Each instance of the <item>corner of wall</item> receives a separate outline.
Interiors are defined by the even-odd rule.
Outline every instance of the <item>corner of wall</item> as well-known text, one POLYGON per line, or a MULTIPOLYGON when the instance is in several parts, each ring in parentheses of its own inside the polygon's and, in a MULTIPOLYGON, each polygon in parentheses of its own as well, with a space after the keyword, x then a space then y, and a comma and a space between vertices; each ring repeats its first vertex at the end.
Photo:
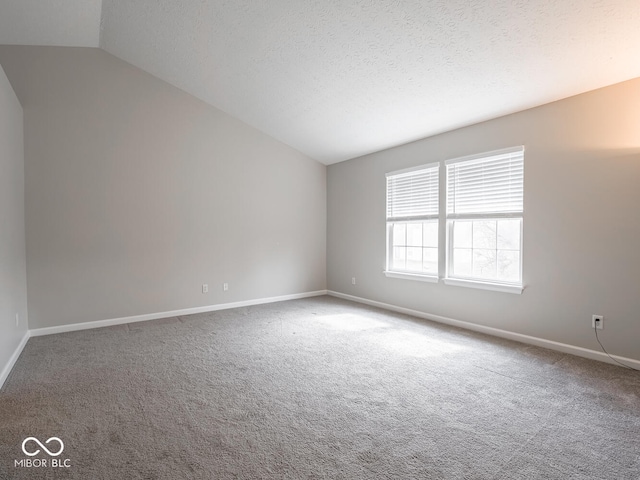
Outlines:
POLYGON ((24 183, 24 150, 23 109, 1 65, 0 67, 0 169, 4 173, 0 178, 0 217, 3 223, 0 232, 0 389, 29 338, 27 314, 26 267, 24 183))

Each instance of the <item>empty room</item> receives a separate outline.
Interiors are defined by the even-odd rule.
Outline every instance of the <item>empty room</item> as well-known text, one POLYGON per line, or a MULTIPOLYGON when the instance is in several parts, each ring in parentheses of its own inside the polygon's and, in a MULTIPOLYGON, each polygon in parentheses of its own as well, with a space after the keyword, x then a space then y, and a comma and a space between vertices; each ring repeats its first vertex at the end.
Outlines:
POLYGON ((294 0, 0 0, 0 479, 574 479, 639 480, 640 476, 640 5, 637 0, 338 1, 294 0))

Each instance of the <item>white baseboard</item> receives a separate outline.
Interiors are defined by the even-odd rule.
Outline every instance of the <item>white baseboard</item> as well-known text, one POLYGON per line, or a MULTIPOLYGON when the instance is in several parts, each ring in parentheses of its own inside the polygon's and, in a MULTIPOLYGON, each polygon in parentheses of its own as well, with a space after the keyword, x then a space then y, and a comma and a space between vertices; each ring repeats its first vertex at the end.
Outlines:
POLYGON ((138 322, 185 315, 195 314, 269 303, 306 298, 311 297, 325 295, 329 292, 325 290, 257 299, 252 300, 190 308, 177 310, 110 319, 94 321, 50 327, 40 328, 30 330, 30 336, 39 336, 104 327, 138 322))
MULTIPOLYGON (((618 365, 615 361, 610 358, 605 353, 580 347, 549 340, 467 322, 384 303, 329 290, 326 294, 339 298, 369 305, 388 310, 413 316, 440 323, 475 331, 486 334, 537 346, 611 364, 618 365)), ((640 361, 615 355, 610 355, 616 360, 636 369, 640 369, 640 361)))
POLYGON ((23 337, 12 355, 9 360, 0 373, 0 388, 1 390, 12 369, 18 359, 24 348, 27 342, 30 337, 30 332, 26 331, 23 337))

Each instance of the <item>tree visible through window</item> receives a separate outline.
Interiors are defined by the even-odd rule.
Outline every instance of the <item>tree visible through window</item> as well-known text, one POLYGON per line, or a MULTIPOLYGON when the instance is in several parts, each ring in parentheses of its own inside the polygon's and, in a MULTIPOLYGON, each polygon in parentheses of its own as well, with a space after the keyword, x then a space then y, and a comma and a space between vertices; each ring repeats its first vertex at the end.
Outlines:
POLYGON ((500 219, 498 220, 453 220, 453 227, 452 276, 498 280, 503 280, 509 282, 518 282, 520 278, 520 241, 521 219, 500 219))

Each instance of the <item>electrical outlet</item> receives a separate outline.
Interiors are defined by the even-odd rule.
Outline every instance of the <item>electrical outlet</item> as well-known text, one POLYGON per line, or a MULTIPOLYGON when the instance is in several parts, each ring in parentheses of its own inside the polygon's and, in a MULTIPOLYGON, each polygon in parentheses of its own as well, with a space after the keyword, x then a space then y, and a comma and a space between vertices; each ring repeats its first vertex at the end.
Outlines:
POLYGON ((228 283, 223 283, 223 291, 228 291, 229 287, 228 283))
POLYGON ((15 314, 16 326, 19 326, 19 313, 17 313, 15 314))
POLYGON ((205 294, 203 293, 208 293, 208 284, 203 284, 202 287, 202 293, 205 294))
POLYGON ((352 277, 352 285, 356 285, 356 278, 354 277, 352 277))
POLYGON ((592 315, 592 328, 600 329, 604 329, 603 328, 604 317, 601 315, 592 315))

